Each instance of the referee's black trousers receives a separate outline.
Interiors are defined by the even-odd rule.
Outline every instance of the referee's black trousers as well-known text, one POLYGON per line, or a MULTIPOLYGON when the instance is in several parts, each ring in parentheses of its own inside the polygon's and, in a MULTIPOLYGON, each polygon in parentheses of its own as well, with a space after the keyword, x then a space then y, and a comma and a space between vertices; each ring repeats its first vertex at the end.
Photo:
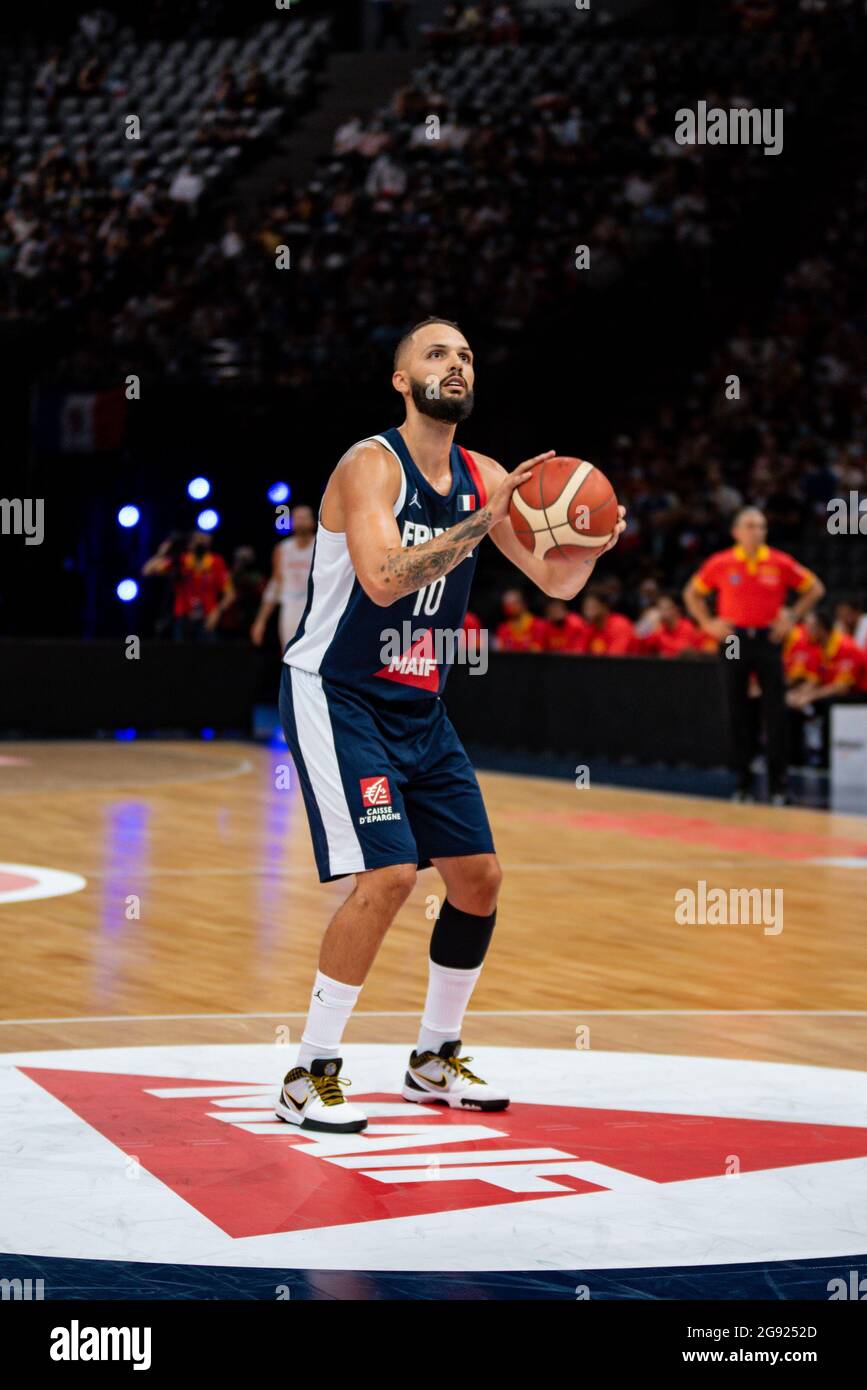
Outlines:
POLYGON ((770 794, 780 791, 785 787, 787 764, 787 728, 782 650, 782 644, 771 641, 768 629, 737 628, 734 633, 739 639, 739 655, 726 656, 730 645, 725 641, 719 646, 732 752, 732 764, 740 787, 746 788, 750 781, 749 767, 756 752, 756 722, 754 716, 754 702, 748 695, 750 675, 755 672, 761 688, 761 713, 764 727, 770 794))

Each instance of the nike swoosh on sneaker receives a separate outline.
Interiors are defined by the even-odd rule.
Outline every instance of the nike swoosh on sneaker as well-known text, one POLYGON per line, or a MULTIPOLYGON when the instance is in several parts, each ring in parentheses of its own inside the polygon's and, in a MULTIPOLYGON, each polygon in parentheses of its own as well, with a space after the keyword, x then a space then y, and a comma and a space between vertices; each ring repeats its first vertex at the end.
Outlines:
POLYGON ((440 1080, 435 1080, 418 1071, 410 1070, 411 1074, 421 1081, 433 1086, 440 1088, 446 1088, 448 1085, 448 1077, 442 1076, 440 1080))
POLYGON ((289 1092, 284 1089, 283 1094, 284 1100, 288 1100, 297 1112, 302 1113, 307 1103, 307 1098, 300 1103, 295 1100, 289 1092))

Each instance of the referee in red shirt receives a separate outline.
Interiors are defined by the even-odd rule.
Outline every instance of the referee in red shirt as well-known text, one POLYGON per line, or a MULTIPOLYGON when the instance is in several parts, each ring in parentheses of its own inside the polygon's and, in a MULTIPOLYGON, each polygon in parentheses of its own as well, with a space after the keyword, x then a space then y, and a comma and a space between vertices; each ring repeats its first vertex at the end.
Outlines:
POLYGON ((768 767, 769 795, 773 804, 786 804, 786 723, 782 644, 791 627, 818 603, 826 591, 817 577, 787 554, 766 546, 767 525, 763 512, 751 506, 738 512, 731 531, 736 545, 709 558, 683 589, 686 609, 703 630, 718 639, 732 742, 733 764, 738 780, 735 801, 752 800, 750 766, 754 751, 754 732, 748 691, 751 673, 755 672, 760 684, 768 767), (712 614, 707 600, 712 593, 716 593, 716 616, 712 614), (790 590, 798 596, 792 608, 785 606, 790 590), (735 648, 727 639, 733 634, 740 640, 735 648))

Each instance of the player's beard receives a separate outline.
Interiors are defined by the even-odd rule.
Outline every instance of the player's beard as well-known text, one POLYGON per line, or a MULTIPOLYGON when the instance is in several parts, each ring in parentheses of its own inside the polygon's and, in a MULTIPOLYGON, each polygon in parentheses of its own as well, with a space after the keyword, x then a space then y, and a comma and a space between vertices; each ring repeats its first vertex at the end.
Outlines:
POLYGON ((462 397, 453 397, 440 395, 432 397, 428 395, 429 383, 411 379, 411 392, 413 402, 419 412, 433 419, 450 424, 456 424, 468 418, 472 412, 474 403, 474 393, 469 389, 462 397))

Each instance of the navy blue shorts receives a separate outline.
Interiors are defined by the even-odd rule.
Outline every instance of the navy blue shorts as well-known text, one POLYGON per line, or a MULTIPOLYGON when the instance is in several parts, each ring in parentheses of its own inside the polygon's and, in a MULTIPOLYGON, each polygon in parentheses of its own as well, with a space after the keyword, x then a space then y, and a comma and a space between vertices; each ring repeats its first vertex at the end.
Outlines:
POLYGON ((359 692, 284 663, 280 692, 280 713, 284 733, 296 767, 310 825, 319 877, 322 882, 388 865, 406 863, 427 867, 434 858, 495 852, 492 836, 476 775, 439 698, 376 703, 359 692))

